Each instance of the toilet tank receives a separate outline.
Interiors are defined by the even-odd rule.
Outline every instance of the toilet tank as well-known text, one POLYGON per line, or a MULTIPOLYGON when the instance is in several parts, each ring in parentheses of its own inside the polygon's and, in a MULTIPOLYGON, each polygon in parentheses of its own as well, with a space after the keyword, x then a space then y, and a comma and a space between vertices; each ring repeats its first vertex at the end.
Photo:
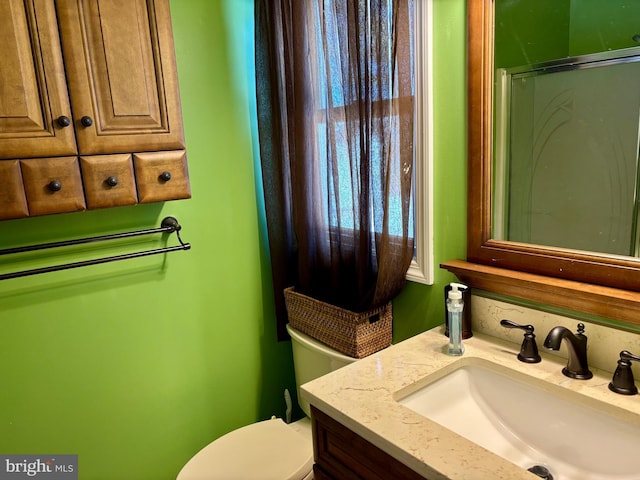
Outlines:
POLYGON ((345 355, 310 337, 287 325, 286 327, 291 338, 298 399, 298 403, 307 416, 310 417, 310 410, 309 403, 301 398, 299 386, 303 384, 356 361, 357 359, 345 355))

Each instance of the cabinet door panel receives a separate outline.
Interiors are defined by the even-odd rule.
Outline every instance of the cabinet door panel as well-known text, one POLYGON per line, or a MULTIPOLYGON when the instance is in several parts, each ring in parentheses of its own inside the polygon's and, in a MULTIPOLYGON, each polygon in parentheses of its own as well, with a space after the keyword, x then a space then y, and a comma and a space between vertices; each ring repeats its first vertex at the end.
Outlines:
POLYGON ((333 478, 343 480, 426 480, 422 476, 415 472, 381 449, 352 431, 323 412, 311 406, 315 464, 314 471, 320 473, 319 478, 333 478))
POLYGON ((28 211, 26 199, 23 188, 20 166, 18 160, 5 160, 0 162, 0 220, 19 218, 28 216, 28 211))
POLYGON ((187 164, 185 151, 170 151, 166 152, 134 153, 134 166, 136 175, 139 199, 141 203, 155 202, 169 200, 191 198, 187 164))
POLYGON ((110 155, 86 156, 80 157, 81 167, 88 209, 110 207, 137 204, 137 199, 135 181, 131 154, 115 154, 110 155))
POLYGON ((56 121, 61 115, 71 119, 71 114, 53 0, 3 0, 0 4, 0 43, 2 50, 0 57, 0 158, 19 158, 55 155, 68 155, 76 153, 74 129, 70 126, 62 127, 56 121))
POLYGON ((28 203, 29 211, 32 216, 84 210, 85 204, 79 165, 76 157, 59 157, 55 158, 23 160, 20 161, 24 185, 28 203), (60 187, 53 187, 52 182, 58 182, 60 187))
POLYGON ((184 145, 173 41, 168 0, 58 0, 57 4, 71 96, 75 116, 78 147, 81 154, 120 153, 143 151, 182 149, 184 145), (83 126, 80 120, 84 115, 94 120, 90 126, 83 126))

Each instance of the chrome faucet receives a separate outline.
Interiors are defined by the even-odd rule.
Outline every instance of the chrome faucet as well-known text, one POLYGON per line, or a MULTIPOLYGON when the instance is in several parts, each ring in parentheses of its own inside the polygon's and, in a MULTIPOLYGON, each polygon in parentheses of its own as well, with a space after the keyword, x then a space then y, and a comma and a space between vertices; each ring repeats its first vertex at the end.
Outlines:
POLYGON ((544 348, 555 350, 560 350, 561 341, 564 339, 568 350, 568 359, 567 366, 561 371, 565 376, 576 379, 590 379, 593 375, 588 367, 587 354, 587 338, 584 334, 584 324, 579 323, 577 334, 574 335, 570 330, 562 326, 557 326, 552 329, 547 336, 544 342, 544 348))

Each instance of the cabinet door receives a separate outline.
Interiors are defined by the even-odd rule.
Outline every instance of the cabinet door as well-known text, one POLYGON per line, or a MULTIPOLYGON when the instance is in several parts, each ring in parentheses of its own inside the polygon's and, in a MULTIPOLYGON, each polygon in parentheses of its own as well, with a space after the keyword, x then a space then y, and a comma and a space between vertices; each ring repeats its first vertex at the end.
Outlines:
POLYGON ((169 4, 168 0, 56 0, 71 99, 75 118, 76 134, 80 154, 104 154, 183 149, 184 143, 169 4))
POLYGON ((74 128, 63 120, 58 123, 58 118, 65 117, 71 121, 71 114, 53 0, 1 0, 0 5, 0 44, 2 51, 0 58, 0 158, 18 158, 65 155, 76 154, 74 128))
POLYGON ((363 480, 424 480, 426 479, 387 453, 352 431, 323 412, 311 406, 315 464, 314 469, 318 479, 363 480))

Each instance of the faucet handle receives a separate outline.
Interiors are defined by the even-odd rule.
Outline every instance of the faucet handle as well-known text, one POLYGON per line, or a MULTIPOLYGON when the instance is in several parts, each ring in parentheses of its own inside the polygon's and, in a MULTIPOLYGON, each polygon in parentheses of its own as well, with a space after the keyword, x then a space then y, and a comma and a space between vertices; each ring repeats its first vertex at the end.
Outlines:
POLYGON ((631 361, 640 361, 640 357, 625 350, 620 352, 620 359, 612 380, 609 384, 609 389, 614 392, 625 395, 634 395, 638 393, 638 389, 635 385, 633 373, 631 367, 631 361))
POLYGON ((579 335, 583 335, 585 330, 585 325, 582 323, 578 323, 577 328, 577 334, 579 335))
POLYGON ((500 323, 503 327, 510 328, 516 328, 525 330, 524 339, 521 346, 521 350, 517 357, 517 359, 525 363, 539 363, 541 360, 538 350, 534 332, 534 327, 531 325, 521 325, 509 320, 503 319, 500 323))

